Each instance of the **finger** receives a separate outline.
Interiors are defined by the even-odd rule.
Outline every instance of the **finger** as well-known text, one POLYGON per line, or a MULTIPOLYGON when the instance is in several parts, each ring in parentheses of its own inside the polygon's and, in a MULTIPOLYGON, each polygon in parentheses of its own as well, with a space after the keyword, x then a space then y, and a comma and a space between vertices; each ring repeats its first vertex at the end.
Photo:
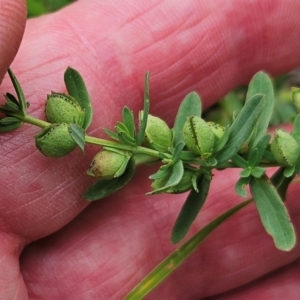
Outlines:
POLYGON ((278 270, 264 277, 236 290, 231 292, 224 295, 223 296, 219 295, 215 298, 210 298, 211 300, 215 299, 226 300, 233 300, 238 299, 247 300, 254 299, 258 297, 257 299, 266 299, 279 300, 284 298, 291 300, 295 300, 299 299, 300 292, 299 291, 299 258, 298 260, 289 265, 278 270))
MULTIPOLYGON (((149 184, 142 179, 143 175, 141 169, 135 177, 136 183, 113 196, 92 205, 63 230, 48 238, 36 243, 25 249, 21 262, 21 269, 30 295, 41 296, 46 290, 50 298, 67 299, 77 296, 95 298, 102 296, 108 299, 123 299, 128 292, 161 261, 178 247, 170 244, 171 230, 185 196, 156 195, 150 198, 142 195, 149 188, 149 184), (55 265, 55 272, 47 271, 55 265), (57 288, 49 292, 49 286, 57 288)), ((276 250, 272 240, 263 229, 254 205, 250 205, 220 226, 189 259, 150 295, 148 299, 200 299, 222 293, 246 284, 298 259, 300 252, 299 246, 289 253, 276 250)), ((233 185, 239 176, 237 171, 222 171, 215 174, 206 204, 188 234, 190 236, 213 219, 242 200, 233 193, 233 185)), ((300 226, 300 209, 297 199, 300 185, 294 184, 289 191, 287 202, 297 232, 300 226)))
POLYGON ((13 60, 18 50, 22 37, 25 28, 26 16, 26 5, 24 0, 17 0, 13 1, 7 0, 2 0, 0 6, 0 53, 0 84, 7 70, 7 69, 13 60))

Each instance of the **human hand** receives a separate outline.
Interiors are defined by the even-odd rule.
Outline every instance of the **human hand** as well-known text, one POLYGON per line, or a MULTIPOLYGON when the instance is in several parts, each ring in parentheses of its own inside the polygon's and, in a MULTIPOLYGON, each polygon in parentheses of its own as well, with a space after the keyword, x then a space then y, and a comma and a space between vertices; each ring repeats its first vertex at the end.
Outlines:
MULTIPOLYGON (((135 111, 141 108, 144 73, 151 71, 150 87, 151 113, 168 120, 171 126, 179 103, 189 91, 196 90, 201 94, 206 107, 213 103, 236 85, 247 82, 256 71, 263 69, 274 75, 290 70, 299 65, 299 2, 291 0, 274 4, 274 1, 232 1, 224 3, 216 0, 204 5, 194 0, 178 4, 174 2, 161 3, 153 1, 142 5, 81 0, 57 13, 28 21, 23 41, 12 68, 21 83, 33 114, 42 118, 46 94, 52 90, 60 92, 64 91, 62 75, 68 65, 79 70, 87 84, 93 103, 95 117, 89 131, 102 137, 102 127, 111 128, 120 117, 121 109, 125 104, 135 111)), ((26 299, 27 292, 30 299, 122 299, 148 272, 177 247, 170 243, 171 228, 184 201, 185 195, 160 195, 149 197, 144 195, 150 188, 148 177, 151 172, 150 168, 139 169, 131 184, 112 196, 89 206, 80 196, 92 180, 84 174, 96 149, 88 146, 83 157, 79 150, 62 159, 46 159, 35 149, 33 135, 39 131, 25 124, 15 132, 1 135, 1 241, 0 296, 4 299, 26 299), (18 258, 21 252, 21 268, 19 272, 18 258)), ((150 295, 148 299, 200 299, 226 292, 259 278, 256 282, 224 296, 224 299, 246 299, 255 297, 281 299, 283 291, 286 299, 298 299, 298 265, 299 247, 289 253, 278 252, 263 229, 254 206, 250 206, 224 224, 162 285, 150 295)), ((226 171, 215 174, 207 203, 191 230, 191 234, 223 212, 242 200, 234 194, 233 187, 238 171, 226 171)), ((300 226, 298 219, 300 208, 297 202, 298 185, 294 183, 289 190, 287 202, 296 227, 300 226)), ((2 73, 8 67, 14 53, 10 52, 0 66, 2 73)), ((6 77, 1 87, 1 93, 13 90, 6 77)), ((5 46, 12 40, 4 36, 1 41, 5 46)), ((21 2, 14 2, 23 13, 21 2)), ((16 45, 19 38, 16 33, 16 45)))

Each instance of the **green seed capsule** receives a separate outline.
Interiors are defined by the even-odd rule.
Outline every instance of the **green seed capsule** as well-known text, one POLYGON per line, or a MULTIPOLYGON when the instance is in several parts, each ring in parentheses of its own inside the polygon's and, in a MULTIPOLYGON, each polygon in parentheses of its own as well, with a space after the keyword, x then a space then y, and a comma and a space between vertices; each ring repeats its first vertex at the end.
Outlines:
POLYGON ((40 133, 35 136, 35 140, 36 146, 40 152, 46 156, 51 157, 61 157, 66 155, 72 151, 76 147, 76 143, 74 141, 71 137, 68 130, 68 124, 64 123, 57 124, 52 124, 42 130, 40 133))
POLYGON ((284 166, 293 166, 297 162, 299 155, 299 147, 297 143, 293 137, 284 131, 280 129, 278 129, 275 134, 274 138, 271 144, 271 150, 277 162, 284 166))
POLYGON ((159 118, 151 115, 149 114, 148 116, 146 128, 145 133, 145 138, 144 143, 152 148, 161 152, 166 152, 168 149, 172 144, 172 132, 166 123, 166 122, 159 118))
MULTIPOLYGON (((171 187, 164 191, 164 193, 174 194, 183 193, 191 189, 192 187, 192 177, 194 173, 193 171, 189 170, 185 170, 182 178, 180 182, 176 185, 171 187)), ((169 178, 167 177, 168 178, 156 179, 155 179, 151 185, 151 186, 153 189, 154 190, 158 189, 164 186, 167 182, 169 178)))
POLYGON ((78 103, 74 98, 67 94, 55 93, 51 92, 53 93, 49 95, 48 94, 45 108, 45 112, 48 122, 53 123, 75 123, 80 126, 82 126, 84 117, 84 113, 82 109, 78 103))
POLYGON ((207 122, 207 123, 217 139, 219 139, 223 136, 225 129, 224 127, 219 124, 212 122, 207 122))
POLYGON ((199 154, 204 158, 208 158, 211 154, 211 152, 215 142, 215 135, 212 130, 210 126, 201 118, 196 116, 191 116, 193 117, 188 117, 188 119, 184 125, 183 130, 183 138, 187 148, 197 154, 199 154))
MULTIPOLYGON (((115 178, 115 174, 121 169, 124 164, 126 160, 127 161, 125 153, 123 154, 110 151, 106 150, 101 150, 103 151, 98 152, 92 161, 87 172, 88 175, 99 178, 99 179, 103 179, 107 180, 115 178)), ((119 176, 121 175, 123 174, 119 174, 119 176)), ((124 170, 125 172, 125 167, 124 170)))

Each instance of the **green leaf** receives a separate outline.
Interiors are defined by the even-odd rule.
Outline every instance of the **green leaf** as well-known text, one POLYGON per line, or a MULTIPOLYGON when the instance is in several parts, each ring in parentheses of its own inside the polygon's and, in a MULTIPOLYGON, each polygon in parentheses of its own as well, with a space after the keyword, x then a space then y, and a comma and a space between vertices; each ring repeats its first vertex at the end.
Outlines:
POLYGON ((226 146, 214 157, 218 160, 218 164, 226 162, 235 154, 236 154, 249 137, 257 121, 262 109, 262 101, 261 101, 264 96, 260 94, 255 95, 248 101, 240 112, 230 128, 229 137, 226 146))
POLYGON ((293 125, 293 129, 291 133, 291 135, 297 142, 299 146, 300 144, 300 114, 299 114, 295 117, 293 125))
POLYGON ((236 155, 233 155, 231 159, 233 163, 237 166, 241 168, 247 168, 248 164, 249 163, 238 154, 234 154, 236 155))
POLYGON ((248 165, 249 167, 253 167, 257 164, 258 152, 257 148, 254 148, 250 153, 248 161, 248 165))
POLYGON ((284 173, 284 177, 290 177, 294 175, 295 171, 295 164, 294 166, 288 167, 285 168, 284 173))
POLYGON ((157 172, 149 176, 149 180, 150 179, 152 180, 166 178, 164 177, 170 176, 170 171, 171 165, 169 164, 167 165, 165 165, 161 166, 157 172))
POLYGON ((183 149, 185 146, 184 142, 179 142, 177 145, 176 143, 173 153, 171 151, 172 155, 172 158, 174 161, 178 159, 179 159, 180 155, 181 154, 183 149))
POLYGON ((135 126, 133 112, 126 106, 125 106, 122 111, 122 114, 123 122, 127 128, 129 133, 131 137, 135 138, 135 126))
POLYGON ((182 178, 184 173, 184 169, 183 162, 180 160, 179 160, 171 166, 170 170, 168 170, 170 176, 166 183, 163 187, 159 188, 148 193, 146 195, 155 194, 161 193, 173 186, 177 185, 180 181, 182 178))
POLYGON ((148 71, 145 76, 145 82, 144 95, 144 99, 143 112, 141 122, 139 128, 138 134, 137 135, 136 142, 138 146, 141 145, 145 137, 145 133, 147 122, 150 107, 149 88, 149 78, 150 74, 148 71))
POLYGON ((174 136, 173 145, 175 145, 180 142, 183 141, 182 133, 183 127, 187 119, 187 117, 193 116, 194 115, 200 117, 201 115, 202 106, 201 105, 201 101, 199 95, 195 92, 191 92, 185 97, 181 103, 176 116, 174 126, 173 128, 175 133, 174 136))
POLYGON ((228 126, 225 129, 225 130, 222 136, 221 137, 216 143, 213 150, 213 153, 216 153, 223 149, 227 142, 229 137, 230 130, 228 126))
POLYGON ((13 84, 15 90, 17 94, 21 110, 24 116, 26 114, 27 104, 23 91, 16 77, 11 69, 9 67, 8 72, 9 76, 13 84))
POLYGON ((266 134, 258 141, 255 147, 250 151, 249 160, 249 166, 255 166, 259 164, 262 157, 266 148, 267 147, 270 140, 271 136, 270 134, 266 134))
POLYGON ((290 177, 284 177, 285 167, 280 167, 273 175, 271 178, 271 180, 272 184, 273 184, 282 200, 283 201, 285 201, 286 193, 289 185, 295 176, 295 174, 294 174, 290 177))
POLYGON ((251 98, 257 94, 262 94, 265 96, 262 100, 262 111, 255 127, 255 133, 253 137, 252 135, 252 140, 250 148, 255 147, 258 142, 266 132, 273 112, 274 106, 274 94, 273 85, 271 80, 267 74, 261 71, 254 75, 249 84, 248 90, 246 98, 247 103, 251 98))
POLYGON ((9 101, 14 103, 15 105, 17 106, 14 106, 19 108, 19 102, 13 94, 8 93, 7 92, 4 96, 8 102, 9 102, 9 101))
POLYGON ((85 141, 85 131, 81 127, 74 123, 70 123, 68 127, 68 130, 70 135, 74 141, 79 147, 82 151, 84 151, 85 141))
POLYGON ((129 133, 123 131, 119 131, 119 130, 117 127, 116 130, 118 132, 118 136, 119 142, 120 140, 123 144, 127 145, 136 146, 136 140, 129 135, 129 133))
POLYGON ((116 133, 105 128, 103 128, 104 132, 110 137, 115 140, 118 140, 119 142, 119 138, 117 134, 116 133))
POLYGON ((201 244, 205 239, 210 234, 230 217, 252 202, 254 200, 250 199, 241 203, 222 214, 196 233, 196 234, 178 248, 166 258, 154 269, 123 299, 126 300, 139 300, 144 298, 148 294, 165 279, 193 253, 201 244))
POLYGON ((250 189, 256 204, 262 223, 267 233, 272 236, 274 242, 277 249, 285 251, 289 251, 295 246, 296 242, 296 235, 287 210, 285 206, 272 183, 265 174, 265 176, 261 178, 252 178, 250 182, 250 189))
POLYGON ((240 177, 245 178, 249 177, 251 173, 251 169, 247 168, 245 169, 243 169, 240 173, 240 177))
POLYGON ((20 121, 18 122, 5 125, 3 125, 0 121, 0 133, 2 133, 12 131, 20 127, 20 126, 24 123, 20 121))
POLYGON ((0 125, 4 125, 3 126, 19 123, 23 123, 17 118, 13 117, 6 117, 1 119, 0 120, 0 125))
POLYGON ((193 188, 190 192, 178 216, 174 226, 172 232, 171 240, 173 244, 180 242, 184 238, 192 224, 206 200, 210 185, 211 180, 207 179, 207 177, 203 174, 198 177, 197 187, 199 191, 198 194, 193 188))
POLYGON ((99 200, 108 196, 114 193, 118 190, 125 186, 132 178, 134 174, 135 170, 135 162, 133 156, 129 161, 127 165, 127 167, 125 171, 121 176, 111 180, 99 180, 94 184, 88 188, 85 192, 83 196, 85 200, 92 201, 99 200))
POLYGON ((126 155, 126 157, 123 162, 121 166, 117 172, 116 172, 114 176, 115 178, 119 177, 126 171, 127 165, 132 156, 130 155, 126 155))
POLYGON ((256 178, 258 178, 263 177, 261 176, 265 173, 266 169, 267 168, 264 168, 256 166, 257 167, 253 167, 251 170, 251 175, 256 178))
POLYGON ((246 178, 241 178, 236 182, 235 187, 235 192, 242 197, 247 197, 247 192, 245 188, 247 184, 248 185, 250 181, 250 177, 244 177, 246 178))
POLYGON ((85 112, 83 128, 84 129, 86 130, 90 125, 92 120, 93 111, 91 106, 90 99, 86 86, 83 80, 83 79, 78 71, 70 67, 68 67, 65 72, 64 74, 64 78, 65 84, 69 94, 78 102, 81 107, 85 112))

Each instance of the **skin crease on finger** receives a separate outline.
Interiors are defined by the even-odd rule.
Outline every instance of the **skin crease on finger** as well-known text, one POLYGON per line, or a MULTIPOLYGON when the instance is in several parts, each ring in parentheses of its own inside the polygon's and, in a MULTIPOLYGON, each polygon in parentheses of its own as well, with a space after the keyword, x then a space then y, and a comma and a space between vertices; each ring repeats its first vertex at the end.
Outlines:
MULTIPOLYGON (((23 87, 33 114, 42 118, 45 95, 52 90, 63 92, 63 71, 69 65, 81 71, 90 92, 96 114, 89 133, 103 137, 101 127, 111 128, 118 119, 124 103, 136 111, 141 107, 143 76, 148 69, 151 73, 151 112, 171 121, 174 117, 176 106, 186 93, 194 89, 201 94, 206 107, 215 101, 236 85, 247 82, 256 71, 264 69, 273 74, 285 72, 299 65, 299 20, 297 12, 300 7, 299 1, 229 1, 225 4, 221 1, 200 2, 196 1, 175 2, 151 1, 138 5, 89 0, 77 2, 58 13, 31 20, 27 24, 24 40, 12 67, 23 87)), ((31 299, 120 299, 144 276, 169 253, 176 248, 169 243, 170 230, 185 196, 158 196, 153 199, 142 196, 149 188, 146 171, 140 170, 133 183, 118 195, 92 205, 65 228, 52 236, 28 246, 23 254, 21 267, 31 299)), ((84 173, 96 149, 91 146, 78 161, 79 151, 59 160, 44 158, 35 150, 32 137, 38 130, 25 125, 15 133, 4 135, 0 151, 4 160, 1 167, 2 183, 6 188, 2 191, 1 218, 7 233, 18 249, 19 240, 32 241, 48 235, 65 225, 87 205, 81 198, 82 193, 91 181, 84 173), (18 190, 18 198, 13 191, 18 190)), ((287 254, 275 250, 271 240, 263 231, 254 209, 249 207, 212 236, 167 282, 151 295, 150 299, 195 299, 224 292, 253 280, 295 260, 298 256, 299 248, 287 254), (204 261, 208 263, 202 273, 204 261), (251 245, 247 237, 252 239, 251 245)), ((241 200, 230 194, 233 182, 220 176, 212 191, 201 217, 190 233, 241 200), (222 191, 222 201, 217 201, 222 191)), ((299 209, 295 201, 290 201, 296 226, 299 209)), ((0 92, 12 91, 10 82, 5 78, 0 92)), ((17 264, 17 251, 11 251, 8 257, 12 264, 17 264)), ((290 198, 298 193, 296 185, 290 198)))

